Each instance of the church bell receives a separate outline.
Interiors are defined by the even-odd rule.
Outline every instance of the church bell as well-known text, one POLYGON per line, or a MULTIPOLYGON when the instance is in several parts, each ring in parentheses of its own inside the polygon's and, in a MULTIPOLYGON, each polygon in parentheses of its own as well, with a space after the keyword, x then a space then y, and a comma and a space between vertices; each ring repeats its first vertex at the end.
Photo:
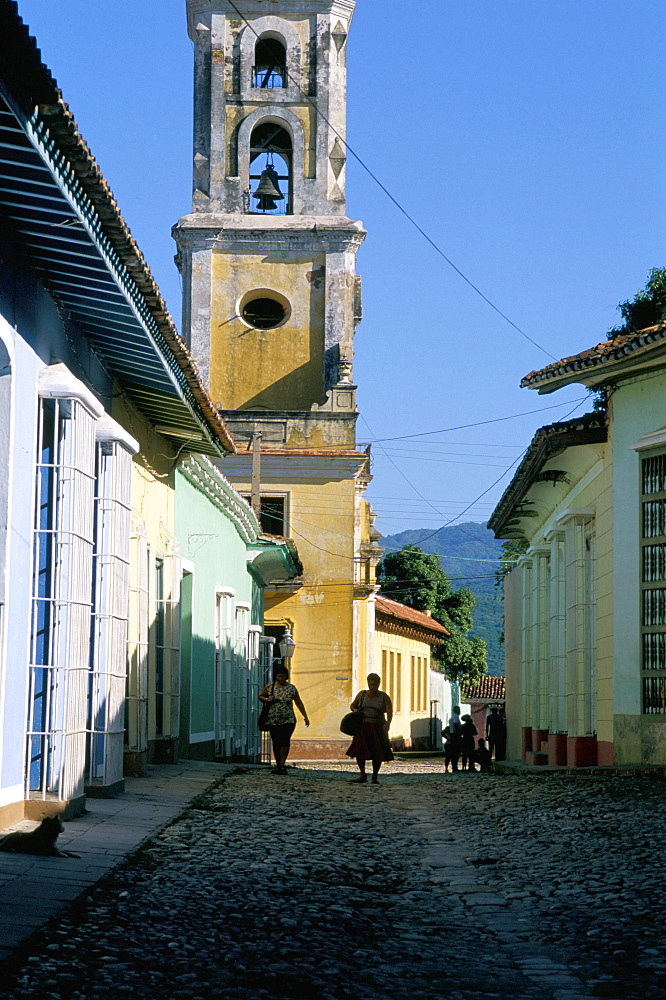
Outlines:
POLYGON ((262 172, 258 186, 253 196, 259 203, 258 208, 263 211, 270 211, 277 208, 276 201, 284 199, 284 196, 280 190, 278 174, 272 166, 269 166, 262 172))

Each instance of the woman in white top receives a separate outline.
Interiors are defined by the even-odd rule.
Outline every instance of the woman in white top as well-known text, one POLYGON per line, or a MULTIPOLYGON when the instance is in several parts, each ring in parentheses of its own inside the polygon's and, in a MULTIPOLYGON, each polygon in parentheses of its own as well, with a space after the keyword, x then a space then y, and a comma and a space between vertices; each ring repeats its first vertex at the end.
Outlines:
POLYGON ((296 721, 293 704, 297 706, 308 728, 310 724, 304 705, 295 686, 288 682, 288 672, 284 666, 279 666, 275 675, 275 683, 266 685, 259 695, 259 700, 269 705, 268 718, 268 730, 270 734, 276 766, 272 774, 287 775, 286 762, 289 753, 291 737, 295 729, 296 721))
POLYGON ((379 771, 382 763, 395 759, 389 744, 388 734, 393 712, 393 707, 390 697, 379 689, 380 679, 379 675, 372 673, 367 676, 368 689, 358 693, 351 705, 351 711, 362 713, 363 717, 359 731, 354 737, 346 755, 356 759, 360 773, 359 777, 354 779, 354 783, 365 783, 367 779, 365 767, 367 759, 372 761, 372 783, 377 784, 379 771))

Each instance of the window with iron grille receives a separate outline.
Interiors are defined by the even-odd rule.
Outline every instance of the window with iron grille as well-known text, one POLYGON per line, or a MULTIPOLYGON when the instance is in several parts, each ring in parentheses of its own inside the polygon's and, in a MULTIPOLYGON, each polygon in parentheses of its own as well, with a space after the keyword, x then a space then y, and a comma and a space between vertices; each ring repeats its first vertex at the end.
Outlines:
POLYGON ((70 799, 82 793, 87 731, 86 711, 88 690, 93 584, 94 493, 95 481, 95 414, 78 398, 66 396, 40 398, 33 535, 33 581, 28 713, 27 726, 26 794, 44 797, 52 795, 59 799, 70 799))
POLYGON ((215 696, 215 750, 216 756, 230 759, 233 753, 233 735, 234 729, 233 704, 234 652, 233 627, 234 590, 227 590, 216 593, 216 642, 215 661, 216 665, 215 696))
POLYGON ((126 696, 125 703, 125 739, 126 749, 138 752, 146 752, 148 745, 148 680, 149 638, 151 618, 149 587, 151 556, 144 519, 134 510, 131 516, 130 551, 129 611, 126 696))
POLYGON ((666 714, 666 453, 648 455, 641 459, 641 648, 642 706, 643 714, 666 714))
POLYGON ((155 701, 155 732, 158 737, 176 737, 179 731, 180 695, 180 586, 181 578, 180 559, 173 551, 156 556, 154 578, 154 606, 155 610, 153 651, 154 655, 155 701))
POLYGON ((88 781, 108 785, 121 780, 123 773, 123 748, 125 733, 125 702, 127 666, 129 571, 130 507, 132 453, 121 441, 102 438, 98 429, 96 478, 91 657, 88 696, 88 736, 87 761, 88 781))

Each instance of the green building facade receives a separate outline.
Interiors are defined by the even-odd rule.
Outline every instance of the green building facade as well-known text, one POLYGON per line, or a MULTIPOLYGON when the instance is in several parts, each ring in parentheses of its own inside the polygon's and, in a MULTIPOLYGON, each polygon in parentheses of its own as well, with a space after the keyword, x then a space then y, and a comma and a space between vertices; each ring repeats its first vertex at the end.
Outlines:
POLYGON ((250 506, 206 458, 192 456, 177 469, 175 497, 175 527, 181 553, 181 643, 180 758, 260 760, 261 742, 257 726, 258 694, 269 674, 273 641, 263 635, 263 597, 266 584, 291 580, 298 574, 298 560, 293 544, 265 536, 250 506))

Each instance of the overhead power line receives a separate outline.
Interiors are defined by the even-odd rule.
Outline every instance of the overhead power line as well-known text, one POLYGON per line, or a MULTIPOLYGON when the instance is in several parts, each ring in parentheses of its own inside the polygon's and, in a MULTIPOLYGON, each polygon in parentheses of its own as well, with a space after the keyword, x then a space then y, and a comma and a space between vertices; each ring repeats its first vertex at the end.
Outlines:
MULTIPOLYGON (((546 412, 546 411, 568 405, 572 401, 566 401, 546 407, 539 408, 532 410, 506 416, 449 427, 431 431, 419 432, 412 434, 382 438, 383 439, 374 439, 369 443, 376 444, 392 441, 399 441, 428 436, 481 426, 492 424, 518 418, 536 413, 546 412)), ((576 401, 577 405, 587 400, 589 396, 585 396, 576 401)))
MULTIPOLYGON (((320 117, 343 144, 345 148, 383 192, 398 210, 412 225, 443 260, 503 319, 524 338, 553 361, 558 361, 556 357, 523 330, 492 301, 452 260, 398 200, 333 125, 313 100, 308 95, 302 94, 304 100, 312 106, 316 114, 320 117)), ((233 1, 229 0, 230 5, 258 41, 258 34, 233 1)), ((295 81, 286 67, 286 75, 292 83, 298 85, 300 81, 295 81)))

